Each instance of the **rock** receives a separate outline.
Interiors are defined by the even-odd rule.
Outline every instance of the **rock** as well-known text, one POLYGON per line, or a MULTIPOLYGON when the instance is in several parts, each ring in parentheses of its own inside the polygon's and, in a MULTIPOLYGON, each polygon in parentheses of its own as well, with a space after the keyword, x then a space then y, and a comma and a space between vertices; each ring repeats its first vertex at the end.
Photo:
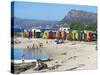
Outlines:
POLYGON ((25 71, 31 68, 35 67, 36 63, 34 62, 30 63, 23 63, 25 64, 21 63, 15 64, 16 63, 11 63, 11 68, 12 72, 10 72, 16 74, 20 74, 20 73, 25 71))
POLYGON ((49 70, 53 70, 58 68, 62 65, 55 65, 53 66, 48 68, 49 70))
POLYGON ((68 60, 73 59, 75 60, 78 56, 75 56, 68 58, 68 60))
POLYGON ((34 70, 38 71, 44 69, 48 69, 48 68, 47 64, 43 63, 41 60, 37 60, 37 65, 38 65, 34 70))
POLYGON ((66 55, 68 53, 61 53, 61 55, 66 55))

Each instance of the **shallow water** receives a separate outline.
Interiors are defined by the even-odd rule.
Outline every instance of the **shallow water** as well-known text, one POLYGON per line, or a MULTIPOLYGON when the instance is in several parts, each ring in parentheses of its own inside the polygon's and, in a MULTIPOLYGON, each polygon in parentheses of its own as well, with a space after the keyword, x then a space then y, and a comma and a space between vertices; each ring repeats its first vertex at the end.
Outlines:
POLYGON ((25 49, 15 48, 13 49, 12 47, 11 52, 11 59, 14 60, 23 60, 21 59, 31 60, 36 59, 47 60, 48 58, 46 54, 42 49, 36 50, 29 50, 25 49))

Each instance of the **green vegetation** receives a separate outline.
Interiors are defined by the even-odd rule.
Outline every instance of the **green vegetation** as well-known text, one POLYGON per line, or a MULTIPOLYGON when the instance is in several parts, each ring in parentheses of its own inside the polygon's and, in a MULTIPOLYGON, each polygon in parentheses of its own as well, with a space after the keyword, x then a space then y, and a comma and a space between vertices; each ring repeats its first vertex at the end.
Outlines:
POLYGON ((73 30, 83 31, 86 30, 96 31, 97 29, 97 24, 95 23, 86 24, 85 26, 85 24, 77 23, 74 23, 70 24, 70 29, 73 30))

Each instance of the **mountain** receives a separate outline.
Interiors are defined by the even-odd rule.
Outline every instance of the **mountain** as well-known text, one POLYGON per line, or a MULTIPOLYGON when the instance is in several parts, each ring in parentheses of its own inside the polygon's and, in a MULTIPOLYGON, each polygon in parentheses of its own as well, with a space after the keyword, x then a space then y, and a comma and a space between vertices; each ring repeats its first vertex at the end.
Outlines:
POLYGON ((28 19, 24 19, 16 17, 12 17, 11 20, 12 24, 11 22, 12 26, 12 27, 17 28, 27 29, 32 28, 41 28, 45 29, 46 27, 46 29, 50 28, 50 29, 54 28, 58 28, 57 29, 62 26, 64 27, 65 25, 65 27, 71 24, 72 23, 76 23, 87 24, 87 25, 91 23, 97 23, 97 13, 89 12, 88 11, 76 10, 73 9, 69 11, 64 17, 64 18, 59 21, 55 21, 41 20, 28 19))
POLYGON ((97 23, 97 14, 92 12, 85 11, 77 10, 72 9, 72 10, 69 11, 67 15, 65 15, 63 19, 61 21, 60 20, 58 24, 60 25, 63 24, 63 25, 66 24, 64 25, 68 24, 66 25, 73 23, 79 23, 86 24, 93 23, 97 23))
POLYGON ((57 21, 53 21, 43 20, 39 20, 29 19, 25 19, 14 17, 12 17, 11 20, 12 24, 15 24, 11 26, 15 28, 29 29, 30 28, 51 28, 56 22, 57 24, 57 21))

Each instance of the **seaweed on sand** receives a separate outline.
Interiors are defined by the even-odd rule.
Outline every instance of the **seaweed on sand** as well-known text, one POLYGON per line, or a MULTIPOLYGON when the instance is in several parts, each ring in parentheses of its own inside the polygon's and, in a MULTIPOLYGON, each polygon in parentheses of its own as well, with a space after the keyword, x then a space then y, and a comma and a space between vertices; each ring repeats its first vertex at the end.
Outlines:
POLYGON ((34 62, 30 63, 26 63, 22 64, 24 63, 17 64, 15 63, 11 63, 11 73, 17 74, 21 74, 20 73, 25 71, 31 68, 35 67, 36 63, 34 62))

